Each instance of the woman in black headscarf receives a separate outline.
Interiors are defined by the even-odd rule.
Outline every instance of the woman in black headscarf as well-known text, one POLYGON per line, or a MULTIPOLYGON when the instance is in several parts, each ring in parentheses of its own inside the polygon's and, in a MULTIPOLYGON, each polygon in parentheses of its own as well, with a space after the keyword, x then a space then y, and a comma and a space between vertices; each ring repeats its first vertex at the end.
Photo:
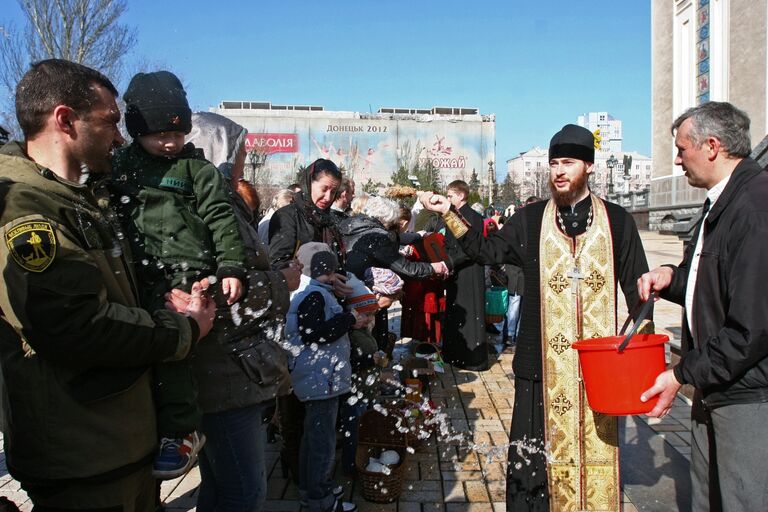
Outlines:
MULTIPOLYGON (((273 269, 283 268, 293 261, 300 246, 309 242, 322 242, 328 244, 336 253, 340 266, 339 277, 334 284, 334 293, 341 296, 350 291, 344 284, 346 279, 343 269, 346 260, 343 242, 336 225, 336 221, 330 210, 342 180, 342 173, 332 161, 324 159, 318 159, 302 171, 301 190, 295 194, 293 203, 286 205, 275 212, 270 221, 269 230, 269 249, 270 261, 273 269)), ((280 418, 280 429, 283 440, 281 455, 281 460, 284 472, 290 472, 292 478, 298 483, 298 469, 300 444, 303 432, 304 406, 293 393, 278 398, 278 407, 280 418)))
POLYGON ((342 173, 331 160, 319 159, 303 170, 301 185, 302 190, 294 195, 294 203, 285 206, 275 212, 270 221, 269 236, 269 249, 271 265, 275 269, 281 268, 293 260, 300 245, 309 242, 326 242, 336 253, 341 266, 344 267, 344 249, 342 239, 338 231, 334 217, 330 210, 342 180, 342 173))

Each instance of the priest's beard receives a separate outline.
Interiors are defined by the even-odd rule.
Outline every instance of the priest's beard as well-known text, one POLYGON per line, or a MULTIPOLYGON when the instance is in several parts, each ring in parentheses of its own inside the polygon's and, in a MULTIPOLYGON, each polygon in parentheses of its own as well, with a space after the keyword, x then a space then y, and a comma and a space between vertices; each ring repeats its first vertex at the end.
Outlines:
POLYGON ((550 191, 553 199, 558 206, 567 206, 575 204, 578 198, 583 198, 584 192, 588 189, 587 182, 589 176, 585 171, 570 179, 570 185, 567 190, 561 191, 556 188, 551 178, 549 182, 550 191))

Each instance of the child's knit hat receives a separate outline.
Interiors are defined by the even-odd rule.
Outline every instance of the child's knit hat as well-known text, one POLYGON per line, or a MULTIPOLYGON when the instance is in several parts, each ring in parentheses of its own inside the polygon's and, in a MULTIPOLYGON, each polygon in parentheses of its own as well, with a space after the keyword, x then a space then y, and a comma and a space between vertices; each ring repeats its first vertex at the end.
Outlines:
POLYGON ((166 71, 159 71, 148 73, 138 73, 132 79, 123 97, 126 104, 125 121, 127 130, 133 138, 144 135, 162 132, 182 132, 186 134, 190 133, 192 126, 192 113, 187 100, 186 93, 180 81, 173 73, 166 71))
POLYGON ((297 252, 296 257, 303 266, 302 273, 314 279, 322 275, 326 275, 337 271, 339 266, 337 257, 327 244, 319 242, 310 242, 301 245, 297 252))
POLYGON ((401 292, 403 288, 404 282, 394 271, 383 268, 373 267, 366 270, 364 275, 366 285, 370 287, 373 291, 382 295, 395 295, 401 292))
POLYGON ((379 308, 377 299, 373 292, 364 285, 362 281, 350 274, 348 274, 349 278, 346 284, 353 289, 352 293, 346 298, 346 304, 350 307, 354 309, 359 313, 375 313, 379 308))

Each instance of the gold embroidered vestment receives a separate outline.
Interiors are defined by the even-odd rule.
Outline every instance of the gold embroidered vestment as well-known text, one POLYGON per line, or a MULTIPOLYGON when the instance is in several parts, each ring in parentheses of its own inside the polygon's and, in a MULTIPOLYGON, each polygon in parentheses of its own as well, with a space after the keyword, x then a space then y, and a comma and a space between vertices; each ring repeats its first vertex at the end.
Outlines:
POLYGON ((540 258, 541 309, 545 437, 548 448, 547 466, 551 508, 552 512, 591 511, 620 511, 617 418, 593 412, 588 405, 580 373, 577 351, 570 347, 578 339, 611 336, 616 334, 616 289, 612 237, 605 204, 597 196, 592 196, 593 218, 585 233, 573 238, 563 234, 558 226, 556 206, 551 199, 546 207, 542 222, 539 254, 540 258))

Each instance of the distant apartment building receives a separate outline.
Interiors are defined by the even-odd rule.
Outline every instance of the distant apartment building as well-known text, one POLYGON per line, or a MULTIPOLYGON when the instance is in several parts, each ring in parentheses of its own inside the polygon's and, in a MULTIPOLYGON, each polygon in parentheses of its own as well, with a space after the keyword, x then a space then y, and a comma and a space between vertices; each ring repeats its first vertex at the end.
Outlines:
POLYGON ((603 157, 607 159, 611 154, 615 155, 622 152, 622 121, 614 118, 607 112, 592 112, 578 116, 577 124, 588 129, 595 134, 599 129, 599 134, 601 147, 596 153, 596 158, 603 157))
POLYGON ((218 107, 211 110, 240 124, 248 130, 246 147, 273 184, 286 184, 295 180, 295 174, 299 167, 308 165, 317 158, 328 158, 345 169, 345 173, 364 185, 368 180, 386 185, 401 165, 410 170, 416 165, 437 168, 442 184, 458 179, 469 181, 475 171, 482 184, 487 182, 490 167, 495 166, 495 115, 482 115, 477 108, 437 107, 427 109, 405 108, 381 108, 375 113, 325 110, 322 106, 276 105, 268 102, 224 101, 218 107))
POLYGON ((747 112, 751 119, 751 133, 753 147, 761 141, 768 131, 768 0, 652 0, 651 5, 652 31, 652 155, 654 163, 651 186, 649 222, 651 229, 668 228, 677 221, 690 216, 699 208, 705 197, 705 190, 690 187, 680 167, 674 165, 675 149, 670 127, 675 118, 689 108, 706 101, 728 101, 747 112))

